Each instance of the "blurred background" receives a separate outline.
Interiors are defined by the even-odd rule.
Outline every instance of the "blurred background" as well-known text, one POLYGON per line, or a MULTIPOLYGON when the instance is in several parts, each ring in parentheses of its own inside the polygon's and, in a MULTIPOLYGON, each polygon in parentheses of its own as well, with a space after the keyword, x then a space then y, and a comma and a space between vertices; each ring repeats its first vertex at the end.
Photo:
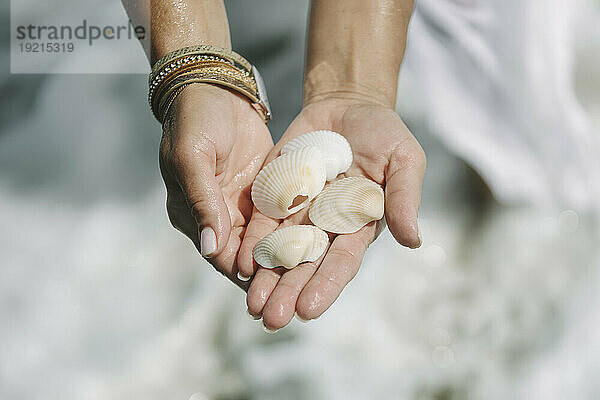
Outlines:
MULTIPOLYGON (((245 315, 245 296, 204 262, 187 239, 170 227, 165 210, 165 194, 156 159, 161 130, 147 107, 147 76, 140 74, 67 75, 63 74, 20 75, 9 73, 10 8, 2 3, 0 103, 0 399, 186 399, 578 399, 600 399, 600 236, 598 230, 600 206, 600 2, 593 0, 505 0, 419 0, 411 25, 408 48, 400 79, 398 110, 429 156, 421 210, 422 248, 413 251, 398 246, 386 231, 369 249, 360 273, 323 317, 306 325, 296 322, 272 336, 245 315)), ((275 117, 270 126, 276 140, 300 109, 305 27, 308 1, 228 0, 227 5, 235 49, 257 64, 266 82, 275 117)), ((125 12, 116 0, 105 9, 117 17, 125 12)), ((75 0, 64 0, 54 13, 64 12, 75 0)), ((116 64, 133 62, 107 51, 116 64)))

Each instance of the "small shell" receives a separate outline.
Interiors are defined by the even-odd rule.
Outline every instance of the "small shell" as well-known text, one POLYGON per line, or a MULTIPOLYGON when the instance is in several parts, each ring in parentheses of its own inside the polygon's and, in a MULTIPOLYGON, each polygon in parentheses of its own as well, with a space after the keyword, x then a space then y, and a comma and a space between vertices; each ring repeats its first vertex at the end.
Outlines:
POLYGON ((370 222, 381 219, 384 214, 384 192, 378 184, 364 177, 348 177, 332 183, 319 194, 310 207, 309 212, 309 218, 315 225, 326 231, 339 234, 354 233, 370 222))
POLYGON ((273 268, 281 266, 290 269, 303 262, 317 260, 324 252, 329 242, 327 234, 317 227, 310 225, 296 225, 279 229, 262 238, 255 247, 253 253, 254 258, 258 264, 266 268, 273 268))
POLYGON ((297 137, 284 145, 281 150, 281 154, 285 154, 303 147, 310 146, 318 147, 321 151, 325 160, 327 172, 327 181, 334 180, 338 174, 345 172, 350 168, 353 160, 353 156, 351 147, 347 140, 341 135, 335 132, 326 130, 320 130, 307 133, 297 137))
POLYGON ((264 167, 257 176, 252 187, 252 199, 257 209, 263 214, 272 218, 282 219, 309 205, 311 200, 323 189, 326 179, 325 164, 320 151, 315 147, 305 147, 278 157, 264 167))

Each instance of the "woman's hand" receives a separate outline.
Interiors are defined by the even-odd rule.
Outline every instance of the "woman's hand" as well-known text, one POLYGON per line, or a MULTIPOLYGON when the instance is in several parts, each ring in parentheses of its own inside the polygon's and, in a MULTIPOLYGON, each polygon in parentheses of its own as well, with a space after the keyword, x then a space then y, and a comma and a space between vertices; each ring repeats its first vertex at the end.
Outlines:
POLYGON ((206 84, 192 84, 183 90, 173 104, 165 123, 160 152, 160 167, 167 191, 167 210, 172 225, 190 238, 198 250, 216 269, 242 288, 247 289, 248 284, 237 279, 237 255, 244 232, 252 211, 251 186, 273 144, 268 129, 260 116, 247 99, 224 88, 206 84))
MULTIPOLYGON (((326 129, 341 133, 349 142, 355 155, 351 168, 342 176, 364 176, 375 181, 385 187, 385 217, 390 230, 397 242, 412 249, 420 246, 417 217, 420 202, 421 186, 425 168, 425 156, 423 150, 396 113, 391 109, 373 102, 354 99, 327 99, 310 104, 304 108, 269 155, 267 162, 278 156, 281 148, 285 143, 300 135, 315 130, 326 129)), ((253 248, 260 239, 280 226, 309 223, 306 209, 283 220, 274 220, 258 212, 255 207, 239 253, 239 272, 246 276, 254 275, 247 296, 248 311, 256 317, 262 315, 264 327, 274 330, 285 326, 293 318, 295 310, 300 318, 307 320, 318 318, 335 300, 346 285, 357 273, 366 249, 378 234, 376 223, 370 223, 354 234, 331 236, 333 240, 326 254, 315 262, 302 264, 292 270, 259 268, 252 258, 253 248)))

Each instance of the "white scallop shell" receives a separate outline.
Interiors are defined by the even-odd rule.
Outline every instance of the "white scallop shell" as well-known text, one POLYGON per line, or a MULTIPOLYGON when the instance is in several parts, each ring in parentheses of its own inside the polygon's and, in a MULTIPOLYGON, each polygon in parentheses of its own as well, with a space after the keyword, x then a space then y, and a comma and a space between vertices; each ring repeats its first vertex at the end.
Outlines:
POLYGON ((323 189, 326 179, 325 164, 320 150, 315 147, 305 147, 278 157, 265 166, 258 174, 252 186, 252 199, 257 209, 263 214, 272 218, 282 219, 309 205, 311 200, 323 189), (302 200, 298 205, 295 201, 302 200), (307 198, 299 198, 300 195, 307 198))
POLYGON ((258 264, 266 268, 273 268, 281 266, 290 269, 303 262, 314 261, 318 259, 324 252, 329 242, 328 235, 322 230, 317 227, 310 225, 296 225, 279 229, 262 238, 255 247, 253 253, 254 258, 258 264))
POLYGON ((384 214, 384 193, 382 188, 375 182, 363 177, 349 177, 334 182, 323 190, 316 198, 309 209, 309 219, 317 226, 326 231, 339 234, 354 233, 370 222, 381 219, 384 214))
POLYGON ((281 150, 281 154, 285 154, 303 147, 310 146, 318 147, 321 151, 325 160, 327 172, 327 181, 334 180, 338 174, 345 172, 350 168, 353 160, 353 156, 351 147, 348 141, 341 135, 335 132, 326 130, 320 130, 307 133, 297 137, 284 145, 281 150))

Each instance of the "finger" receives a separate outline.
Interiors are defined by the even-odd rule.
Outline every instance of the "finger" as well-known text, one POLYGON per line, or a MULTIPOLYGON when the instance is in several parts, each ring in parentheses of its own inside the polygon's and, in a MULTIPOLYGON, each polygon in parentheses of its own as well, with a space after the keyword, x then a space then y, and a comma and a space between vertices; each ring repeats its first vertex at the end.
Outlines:
POLYGON ((175 177, 185 195, 187 203, 195 219, 197 225, 201 254, 205 257, 215 257, 224 250, 231 232, 231 223, 228 209, 219 185, 215 176, 216 162, 216 155, 211 143, 187 145, 179 144, 175 146, 171 161, 175 177))
POLYGON ((256 244, 264 237, 275 230, 279 226, 279 221, 268 217, 261 213, 254 207, 253 213, 249 222, 240 248, 238 260, 239 278, 243 280, 247 280, 254 274, 258 267, 253 257, 253 251, 256 244))
POLYGON ((167 188, 167 199, 166 206, 169 219, 173 227, 188 237, 194 244, 198 251, 200 250, 200 244, 197 230, 197 226, 190 210, 186 203, 185 198, 178 185, 175 183, 176 189, 165 180, 167 188))
POLYGON ((364 254, 368 246, 375 237, 376 229, 376 223, 372 222, 354 234, 337 236, 326 254, 322 264, 306 285, 300 294, 296 306, 296 310, 300 318, 308 320, 317 318, 331 306, 347 284, 358 272, 364 254))
POLYGON ((263 320, 263 324, 270 330, 277 330, 286 326, 292 319, 296 310, 296 304, 299 296, 302 290, 313 275, 321 263, 324 255, 314 262, 303 263, 292 269, 287 271, 282 275, 264 307, 262 314, 263 320))
POLYGON ((237 257, 243 231, 243 227, 237 227, 232 229, 231 235, 227 241, 226 247, 216 256, 208 259, 209 263, 212 264, 215 269, 226 277, 242 289, 247 292, 251 282, 240 280, 237 276, 237 257))
POLYGON ((415 139, 405 141, 402 147, 397 149, 392 153, 386 172, 385 201, 385 216, 390 231, 398 243, 411 248, 416 248, 422 245, 418 225, 418 212, 421 198, 422 182, 425 170, 426 161, 425 154, 415 139))
POLYGON ((267 301, 280 278, 280 277, 283 272, 278 269, 273 269, 259 268, 251 282, 247 294, 246 300, 249 314, 257 318, 261 316, 264 307, 267 301))
MULTIPOLYGON (((225 248, 217 256, 207 259, 219 273, 224 275, 246 292, 249 286, 249 282, 238 279, 237 274, 236 258, 239 247, 244 231, 244 227, 236 227, 232 229, 225 248)), ((170 190, 167 196, 167 207, 169 218, 173 226, 192 240, 196 248, 200 251, 200 243, 197 231, 197 226, 187 205, 183 199, 183 195, 180 191, 170 190)))

